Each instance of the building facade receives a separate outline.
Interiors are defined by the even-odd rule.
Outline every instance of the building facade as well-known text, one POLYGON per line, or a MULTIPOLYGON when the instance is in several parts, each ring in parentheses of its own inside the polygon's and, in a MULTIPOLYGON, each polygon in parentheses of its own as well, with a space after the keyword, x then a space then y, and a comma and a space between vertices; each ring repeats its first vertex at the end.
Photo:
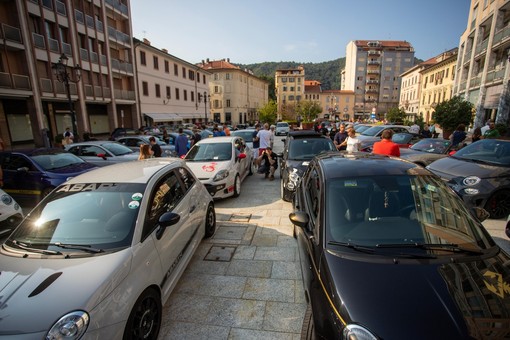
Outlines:
POLYGON ((509 79, 510 43, 510 2, 503 0, 471 0, 471 4, 466 32, 460 38, 454 90, 454 94, 463 96, 467 100, 474 104, 476 112, 474 122, 475 127, 483 126, 489 118, 499 123, 508 124, 508 119, 510 108, 510 96, 508 86, 509 79))
POLYGON ((80 137, 86 131, 97 135, 108 134, 123 122, 128 127, 139 127, 140 119, 136 105, 136 88, 130 5, 129 0, 80 1, 62 0, 49 1, 25 0, 8 0, 0 2, 1 44, 0 53, 0 134, 6 145, 47 146, 53 143, 56 136, 63 133, 66 127, 72 127, 80 137), (57 70, 64 71, 57 76, 57 70))
POLYGON ((419 111, 425 122, 429 123, 432 118, 432 113, 437 104, 451 99, 453 95, 453 87, 455 79, 455 72, 457 61, 458 49, 454 48, 435 57, 430 64, 426 65, 424 69, 420 71, 422 81, 420 87, 420 100, 419 111))
POLYGON ((356 40, 348 43, 346 49, 346 60, 345 71, 340 72, 343 80, 342 90, 354 91, 355 95, 354 112, 355 118, 364 118, 368 115, 375 114, 376 118, 383 118, 388 109, 399 106, 401 80, 400 75, 414 66, 414 49, 410 43, 405 41, 386 41, 356 40))
POLYGON ((277 105, 278 111, 277 115, 279 120, 286 116, 295 116, 295 108, 304 97, 305 89, 305 71, 303 66, 298 66, 300 67, 289 69, 280 69, 275 71, 275 93, 277 100, 277 105))
POLYGON ((165 123, 175 124, 186 123, 196 123, 201 124, 211 120, 209 102, 202 99, 209 98, 209 87, 210 73, 195 65, 178 58, 168 53, 167 49, 159 49, 151 45, 150 41, 146 39, 140 40, 134 39, 138 88, 139 108, 144 124, 148 126, 165 123))
POLYGON ((209 84, 211 117, 215 123, 240 124, 252 123, 258 120, 258 110, 268 103, 269 83, 253 75, 251 71, 242 69, 230 63, 230 59, 221 59, 223 60, 212 61, 208 59, 199 64, 199 67, 211 74, 209 84))

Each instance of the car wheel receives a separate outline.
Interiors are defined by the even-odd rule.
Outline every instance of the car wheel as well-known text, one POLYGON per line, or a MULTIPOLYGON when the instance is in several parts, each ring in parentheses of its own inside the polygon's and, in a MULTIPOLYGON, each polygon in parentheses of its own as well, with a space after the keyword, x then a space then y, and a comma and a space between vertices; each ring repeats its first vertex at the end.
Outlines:
POLYGON ((510 214, 510 191, 506 190, 502 190, 495 193, 488 199, 485 205, 484 209, 488 211, 491 219, 500 219, 506 217, 510 214))
POLYGON ((283 200, 287 202, 291 202, 292 200, 292 193, 284 187, 284 181, 282 178, 281 183, 281 196, 282 200, 283 200))
POLYGON ((241 191, 241 181, 239 175, 236 175, 234 185, 234 197, 238 197, 240 195, 241 191))
POLYGON ((315 340, 316 339, 314 322, 313 321, 313 315, 312 308, 310 303, 308 303, 303 322, 302 326, 301 335, 301 339, 311 340, 315 340))
POLYGON ((129 316, 124 333, 123 339, 127 340, 136 339, 156 339, 159 333, 160 327, 161 325, 162 311, 161 299, 154 289, 149 288, 143 292, 137 300, 129 316))
POLYGON ((252 176, 254 172, 254 165, 253 160, 251 163, 250 161, 248 176, 252 176))
POLYGON ((206 215, 205 226, 205 238, 208 238, 213 236, 215 232, 216 228, 216 221, 215 210, 213 204, 209 204, 206 215))

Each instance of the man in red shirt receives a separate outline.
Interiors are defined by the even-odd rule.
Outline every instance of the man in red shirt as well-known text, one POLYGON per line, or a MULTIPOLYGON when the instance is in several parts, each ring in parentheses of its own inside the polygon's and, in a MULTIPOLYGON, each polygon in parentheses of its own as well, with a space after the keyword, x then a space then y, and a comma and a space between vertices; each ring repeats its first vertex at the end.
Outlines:
POLYGON ((382 140, 378 142, 374 143, 372 153, 377 154, 382 154, 384 155, 400 157, 400 150, 398 144, 392 142, 393 130, 389 129, 383 131, 381 136, 382 140))

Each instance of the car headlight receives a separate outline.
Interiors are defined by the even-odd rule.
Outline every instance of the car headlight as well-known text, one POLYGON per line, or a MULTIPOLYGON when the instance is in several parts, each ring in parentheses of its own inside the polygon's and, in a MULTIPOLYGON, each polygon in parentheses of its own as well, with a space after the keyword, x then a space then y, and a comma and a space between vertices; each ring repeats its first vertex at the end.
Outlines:
POLYGON ((229 171, 227 170, 221 170, 213 177, 213 181, 220 181, 228 177, 229 175, 229 171))
POLYGON ((470 176, 463 179, 462 183, 467 186, 473 186, 479 183, 482 180, 478 177, 474 176, 470 176))
POLYGON ((465 188, 464 191, 466 194, 471 195, 475 195, 479 193, 479 190, 474 188, 465 188))
POLYGON ((377 338, 369 331, 363 327, 358 325, 350 324, 352 325, 347 325, 344 329, 342 335, 343 335, 342 339, 347 340, 377 340, 377 338))
POLYGON ((287 169, 289 170, 288 180, 287 187, 289 190, 294 190, 297 186, 300 179, 300 174, 298 169, 296 168, 289 169, 291 168, 287 169))
POLYGON ((11 196, 7 194, 3 194, 0 199, 2 200, 0 201, 6 205, 10 205, 13 201, 13 200, 11 196))
POLYGON ((89 316, 86 312, 82 311, 75 311, 67 314, 60 318, 51 328, 47 334, 46 339, 54 340, 61 339, 79 339, 85 332, 88 326, 89 322, 89 316))

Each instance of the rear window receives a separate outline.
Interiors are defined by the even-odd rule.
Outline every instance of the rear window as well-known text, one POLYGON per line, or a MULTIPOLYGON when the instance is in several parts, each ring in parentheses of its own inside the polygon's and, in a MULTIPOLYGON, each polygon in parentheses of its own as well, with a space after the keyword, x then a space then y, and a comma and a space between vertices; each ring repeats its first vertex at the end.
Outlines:
POLYGON ((284 122, 280 122, 275 126, 280 127, 287 127, 289 126, 288 123, 284 122))

